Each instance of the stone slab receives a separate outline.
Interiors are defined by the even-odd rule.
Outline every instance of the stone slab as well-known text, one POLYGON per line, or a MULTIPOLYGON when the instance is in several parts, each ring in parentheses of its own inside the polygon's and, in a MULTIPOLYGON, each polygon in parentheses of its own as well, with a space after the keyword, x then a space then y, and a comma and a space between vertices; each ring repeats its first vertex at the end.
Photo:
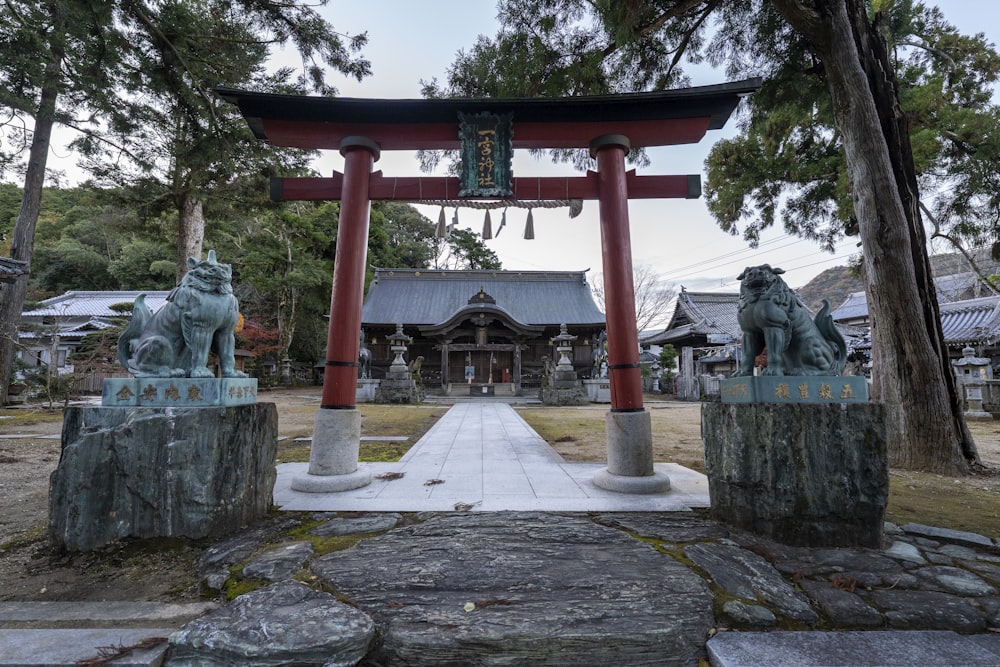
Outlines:
POLYGON ((981 643, 950 631, 894 631, 796 632, 778 631, 765 633, 747 632, 723 632, 710 639, 707 645, 710 664, 714 667, 865 667, 898 667, 931 666, 996 667, 1000 662, 997 643, 981 643))
POLYGON ((983 548, 997 552, 996 542, 987 537, 976 533, 936 527, 913 523, 908 523, 899 527, 903 532, 913 535, 961 545, 983 548))
MULTIPOLYGON (((123 628, 105 629, 88 628, 67 630, 35 629, 14 629, 0 630, 0 667, 76 667, 79 662, 99 658, 101 647, 131 646, 153 638, 166 639, 173 629, 127 629, 123 628)), ((111 667, 158 667, 162 664, 168 644, 164 641, 154 648, 132 650, 128 655, 106 663, 111 667)))
POLYGON ((856 376, 749 376, 728 378, 720 380, 720 394, 722 403, 768 403, 791 404, 831 403, 864 403, 868 401, 867 381, 864 377, 856 376))
POLYGON ((137 378, 112 378, 104 380, 101 405, 107 407, 181 407, 185 408, 244 405, 256 403, 257 397, 257 378, 157 378, 141 377, 137 378))
POLYGON ((366 654, 375 634, 375 625, 367 614, 339 601, 331 594, 314 590, 298 582, 288 580, 239 596, 228 605, 193 621, 171 635, 168 665, 322 665, 326 667, 350 667, 359 663, 366 654))
POLYGON ((400 527, 312 561, 311 571, 376 620, 380 641, 368 658, 373 664, 610 665, 654 665, 686 667, 697 664, 708 630, 714 623, 711 592, 703 579, 676 559, 623 532, 594 523, 587 516, 532 513, 473 513, 438 514, 419 524, 400 527), (489 660, 470 661, 472 654, 489 660))

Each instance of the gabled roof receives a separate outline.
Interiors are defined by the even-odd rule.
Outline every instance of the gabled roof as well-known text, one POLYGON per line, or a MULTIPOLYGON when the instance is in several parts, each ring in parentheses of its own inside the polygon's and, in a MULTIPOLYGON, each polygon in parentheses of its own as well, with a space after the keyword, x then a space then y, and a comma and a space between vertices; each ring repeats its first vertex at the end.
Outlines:
POLYGON ((28 327, 19 332, 19 339, 25 340, 38 339, 47 339, 56 332, 63 341, 81 339, 94 332, 104 330, 114 326, 107 318, 93 317, 88 320, 73 320, 67 323, 60 323, 55 329, 45 326, 32 328, 28 327))
POLYGON ((605 317, 595 303, 584 271, 576 272, 473 270, 454 271, 419 269, 377 269, 362 310, 363 326, 428 325, 443 324, 459 311, 468 307, 472 298, 482 292, 495 300, 495 307, 521 325, 604 325, 605 317))
POLYGON ((739 293, 697 292, 689 292, 682 287, 675 304, 675 309, 665 330, 643 341, 653 344, 661 344, 696 336, 707 336, 712 335, 729 336, 731 340, 740 340, 741 332, 737 319, 739 293))
POLYGON ((965 272, 939 276, 934 278, 935 289, 939 303, 966 300, 989 296, 992 292, 984 285, 978 274, 971 272, 965 272))
POLYGON ((162 306, 170 292, 166 290, 151 291, 71 291, 59 296, 42 301, 37 309, 22 312, 22 317, 36 318, 47 317, 65 318, 120 317, 123 315, 113 310, 109 306, 125 302, 133 303, 139 294, 146 294, 146 304, 154 313, 162 306))
POLYGON ((868 314, 866 295, 864 291, 851 293, 843 303, 831 312, 831 316, 835 322, 837 322, 854 319, 867 318, 868 314))

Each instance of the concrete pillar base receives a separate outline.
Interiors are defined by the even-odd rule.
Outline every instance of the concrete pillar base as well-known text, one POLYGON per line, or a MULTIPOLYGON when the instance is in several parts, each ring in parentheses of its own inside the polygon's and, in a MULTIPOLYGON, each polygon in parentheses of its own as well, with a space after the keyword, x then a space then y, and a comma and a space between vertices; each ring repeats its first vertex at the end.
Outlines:
POLYGON ((309 473, 294 476, 291 483, 291 488, 296 491, 308 493, 329 493, 347 491, 367 486, 371 481, 371 472, 362 467, 351 473, 334 475, 314 475, 309 473))
POLYGON ((669 478, 665 473, 658 471, 646 476, 631 476, 617 475, 609 472, 607 468, 603 468, 595 473, 592 481, 600 488, 613 492, 631 494, 659 494, 668 492, 671 487, 669 478))
POLYGON ((652 450, 651 417, 646 410, 626 412, 609 412, 606 417, 608 466, 594 474, 593 481, 596 486, 613 492, 635 494, 655 494, 668 492, 670 488, 670 481, 666 474, 654 469, 652 450))
POLYGON ((606 417, 606 426, 608 471, 615 475, 640 477, 652 475, 654 471, 652 448, 651 417, 647 410, 623 412, 610 411, 606 417))
POLYGON ((358 468, 358 458, 360 445, 361 415, 357 409, 321 409, 316 413, 308 474, 294 477, 291 486, 296 491, 321 493, 351 490, 365 486, 371 482, 370 472, 358 468))

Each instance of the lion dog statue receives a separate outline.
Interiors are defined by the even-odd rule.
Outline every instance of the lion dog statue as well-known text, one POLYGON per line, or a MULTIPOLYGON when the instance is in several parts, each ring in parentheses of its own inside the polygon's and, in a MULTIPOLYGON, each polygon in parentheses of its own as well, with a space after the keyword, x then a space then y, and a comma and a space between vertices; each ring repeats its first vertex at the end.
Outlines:
POLYGON ((206 260, 188 259, 189 269, 178 286, 169 294, 163 307, 154 314, 145 303, 145 294, 140 294, 134 304, 132 319, 118 341, 119 361, 136 377, 179 377, 202 378, 215 377, 207 365, 211 351, 217 352, 222 377, 246 377, 245 373, 235 369, 235 343, 234 330, 239 320, 238 305, 231 284, 231 265, 218 262, 213 249, 206 260))
POLYGON ((743 332, 741 361, 737 376, 753 376, 755 359, 767 347, 768 361, 763 375, 793 376, 838 375, 843 371, 847 360, 846 342, 834 325, 828 301, 824 300, 815 320, 811 318, 809 312, 780 276, 785 271, 765 264, 746 268, 738 277, 741 283, 738 311, 738 322, 743 332))

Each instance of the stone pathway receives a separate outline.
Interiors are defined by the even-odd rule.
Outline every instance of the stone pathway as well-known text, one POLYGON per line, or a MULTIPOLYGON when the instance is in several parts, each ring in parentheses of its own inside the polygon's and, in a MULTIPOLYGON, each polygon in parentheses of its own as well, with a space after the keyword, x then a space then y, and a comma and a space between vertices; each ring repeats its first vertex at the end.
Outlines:
POLYGON ((480 400, 457 403, 397 462, 360 464, 372 472, 373 483, 355 490, 333 493, 305 493, 291 489, 292 477, 307 473, 308 463, 279 464, 274 494, 275 504, 287 511, 452 511, 471 508, 475 511, 680 511, 709 506, 707 478, 702 474, 674 463, 657 463, 656 468, 670 478, 671 490, 666 494, 628 495, 601 489, 592 482, 594 475, 607 464, 591 463, 568 463, 535 432, 508 403, 480 400))
MULTIPOLYGON (((517 665, 693 665, 706 656, 715 667, 781 665, 838 667, 924 665, 1000 665, 1000 637, 985 632, 1000 625, 1000 551, 993 541, 979 535, 918 525, 888 526, 889 543, 885 549, 788 547, 727 529, 691 513, 627 513, 452 512, 423 514, 311 515, 309 534, 340 539, 353 533, 365 537, 354 547, 320 556, 300 538, 259 550, 241 572, 272 581, 313 578, 371 619, 377 632, 367 657, 371 664, 467 664, 482 653, 517 665)), ((247 550, 228 547, 229 560, 240 563, 247 550)), ((270 538, 256 533, 249 541, 256 546, 270 538)), ((265 601, 256 612, 268 618, 265 601)), ((227 619, 224 632, 238 632, 227 619)))

